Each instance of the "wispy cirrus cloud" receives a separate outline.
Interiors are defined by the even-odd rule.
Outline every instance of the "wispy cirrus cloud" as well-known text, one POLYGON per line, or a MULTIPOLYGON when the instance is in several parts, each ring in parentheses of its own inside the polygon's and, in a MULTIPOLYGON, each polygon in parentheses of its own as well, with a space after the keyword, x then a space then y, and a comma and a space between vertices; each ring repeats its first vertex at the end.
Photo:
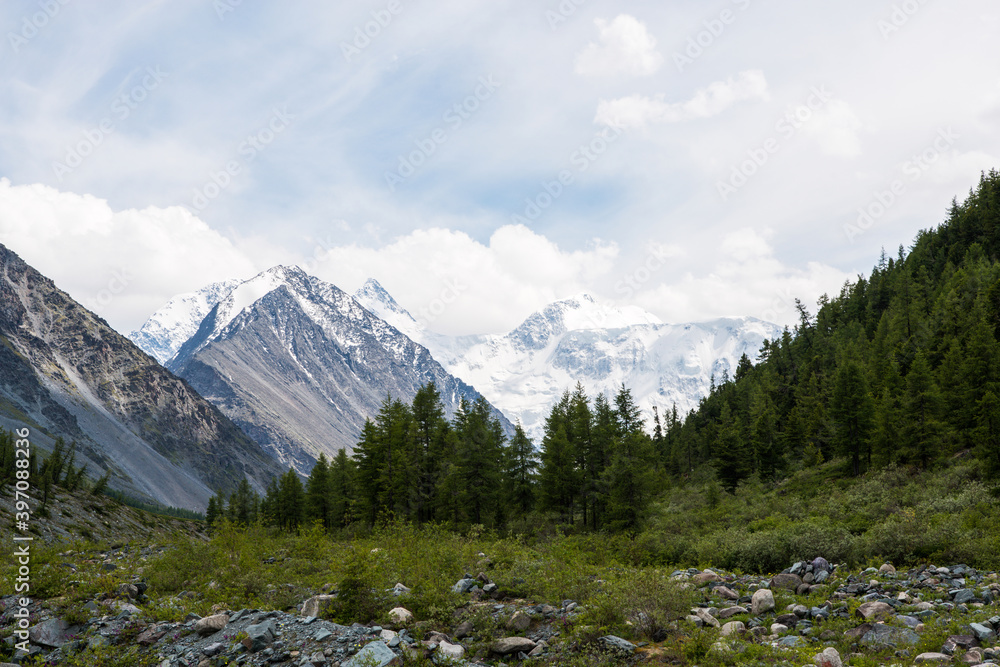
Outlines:
POLYGON ((761 70, 748 70, 722 81, 716 81, 697 91, 691 99, 680 102, 666 102, 664 93, 653 97, 638 95, 600 102, 595 119, 595 123, 624 127, 643 127, 650 124, 673 123, 716 116, 743 100, 768 100, 768 83, 761 70))

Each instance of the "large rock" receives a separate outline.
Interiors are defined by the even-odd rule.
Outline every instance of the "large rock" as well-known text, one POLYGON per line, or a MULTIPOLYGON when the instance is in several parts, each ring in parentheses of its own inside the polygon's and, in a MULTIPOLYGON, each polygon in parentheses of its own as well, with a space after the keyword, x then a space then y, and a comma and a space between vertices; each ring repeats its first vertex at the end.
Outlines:
POLYGON ((739 600, 739 594, 734 591, 726 586, 719 586, 714 588, 714 592, 718 595, 723 599, 731 601, 739 600))
POLYGON ((702 585, 711 582, 718 582, 722 581, 722 577, 715 573, 707 569, 700 573, 699 573, 692 577, 691 581, 697 585, 702 585))
POLYGON ((215 614, 201 619, 196 622, 193 628, 194 631, 201 636, 207 636, 215 633, 225 628, 229 620, 229 616, 224 614, 215 614))
POLYGON ((438 644, 437 650, 439 655, 449 660, 458 661, 463 659, 465 654, 465 648, 460 645, 449 643, 451 642, 443 641, 438 644))
POLYGON ((250 625, 245 630, 247 637, 243 639, 243 644, 252 654, 262 650, 272 643, 277 635, 273 621, 269 619, 261 623, 250 625))
POLYGON ((987 625, 979 623, 971 623, 970 626, 979 642, 986 644, 991 644, 996 640, 997 636, 996 632, 987 625))
POLYGON ((893 575, 896 574, 896 570, 891 563, 885 563, 879 568, 879 572, 883 574, 893 575))
POLYGON ((29 639, 31 643, 52 648, 58 648, 69 641, 68 635, 68 631, 70 627, 68 623, 60 619, 51 619, 38 624, 29 629, 29 639))
POLYGON ((818 667, 842 667, 842 660, 837 650, 832 647, 828 647, 823 652, 818 654, 813 657, 814 664, 818 667))
POLYGON ((495 654, 503 655, 516 654, 522 652, 527 653, 534 649, 537 644, 533 641, 524 637, 509 637, 498 640, 492 645, 491 649, 495 654))
POLYGON ((389 611, 388 613, 390 620, 398 625, 405 625, 413 621, 414 616, 410 611, 402 607, 396 607, 389 611))
POLYGON ((720 627, 719 621, 714 617, 704 608, 697 608, 693 610, 695 615, 702 621, 705 626, 712 627, 720 627))
POLYGON ((752 613, 756 616, 775 609, 775 601, 772 591, 768 589, 759 589, 752 595, 752 613))
POLYGON ((917 656, 915 660, 915 664, 930 663, 936 663, 951 662, 951 657, 941 653, 927 652, 929 653, 923 653, 917 656))
POLYGON ((393 652, 385 643, 380 640, 376 640, 368 644, 354 656, 348 660, 342 663, 342 667, 388 667, 402 664, 402 659, 393 652))
POLYGON ((302 616, 307 617, 319 617, 334 600, 336 596, 328 595, 319 595, 308 599, 303 603, 302 610, 302 616))
POLYGON ((880 624, 876 624, 862 636, 860 644, 876 649, 889 648, 896 648, 900 646, 916 646, 920 640, 919 634, 908 628, 901 628, 880 624))
POLYGON ((735 634, 742 634, 746 629, 745 624, 740 621, 732 621, 722 626, 721 631, 721 636, 726 637, 735 634))
POLYGON ((622 638, 612 635, 608 635, 600 638, 607 648, 615 652, 630 655, 636 651, 636 646, 630 642, 622 638))
POLYGON ((718 612, 718 618, 723 619, 727 619, 737 615, 746 614, 748 613, 747 609, 739 606, 734 606, 723 609, 718 612))
POLYGON ((974 601, 976 596, 975 591, 968 589, 960 589, 954 593, 954 600, 955 604, 966 604, 974 601))
POLYGON ((895 611, 893 607, 886 603, 879 601, 871 601, 861 605, 857 610, 857 614, 866 620, 888 617, 894 615, 895 611))
POLYGON ((454 585, 451 590, 456 593, 464 594, 469 592, 478 585, 479 582, 475 579, 471 578, 463 578, 454 585))
POLYGON ((771 579, 770 586, 771 589, 784 589, 795 592, 803 582, 801 578, 797 575, 791 574, 778 574, 771 579))
POLYGON ((508 621, 506 625, 507 629, 516 632, 523 632, 529 628, 531 624, 531 617, 522 610, 518 610, 508 621))

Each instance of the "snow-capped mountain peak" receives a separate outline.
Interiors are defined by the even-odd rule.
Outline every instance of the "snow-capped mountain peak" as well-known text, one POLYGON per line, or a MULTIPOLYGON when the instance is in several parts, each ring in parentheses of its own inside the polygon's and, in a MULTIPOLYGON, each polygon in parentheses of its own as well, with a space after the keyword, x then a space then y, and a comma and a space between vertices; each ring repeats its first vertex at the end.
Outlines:
POLYGON ((360 289, 354 293, 354 299, 370 312, 391 325, 415 341, 420 342, 424 331, 423 326, 413 318, 407 310, 401 307, 389 293, 373 278, 369 278, 360 289))
POLYGON ((197 291, 178 295, 149 317, 139 330, 131 332, 127 337, 163 365, 176 354, 186 340, 195 334, 206 315, 242 281, 238 279, 231 279, 211 284, 197 291))

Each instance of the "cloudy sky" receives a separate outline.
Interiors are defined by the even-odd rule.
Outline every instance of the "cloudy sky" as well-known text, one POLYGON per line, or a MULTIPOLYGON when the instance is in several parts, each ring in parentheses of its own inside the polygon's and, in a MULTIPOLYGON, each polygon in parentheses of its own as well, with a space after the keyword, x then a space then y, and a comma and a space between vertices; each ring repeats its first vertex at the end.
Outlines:
POLYGON ((126 333, 172 296, 227 277, 248 277, 275 264, 298 264, 350 291, 373 276, 414 313, 446 295, 453 302, 431 327, 448 333, 503 332, 549 301, 587 291, 608 303, 640 305, 669 323, 745 314, 785 323, 793 320, 793 298, 812 303, 873 265, 881 249, 909 245, 916 231, 940 223, 951 198, 967 192, 982 170, 1000 166, 1000 8, 994 0, 687 1, 573 0, 294 0, 278 3, 243 0, 4 0, 0 13, 0 240, 126 333))

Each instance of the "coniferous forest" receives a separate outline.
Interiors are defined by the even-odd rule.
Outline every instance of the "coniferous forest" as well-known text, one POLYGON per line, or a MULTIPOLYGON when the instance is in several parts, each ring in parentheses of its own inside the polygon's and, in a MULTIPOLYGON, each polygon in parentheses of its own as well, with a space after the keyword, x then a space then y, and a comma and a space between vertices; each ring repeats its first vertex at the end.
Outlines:
POLYGON ((715 378, 710 394, 687 416, 665 405, 645 421, 626 386, 612 396, 589 396, 582 385, 566 392, 547 417, 543 441, 533 444, 520 428, 508 439, 484 402, 464 403, 449 421, 434 385, 424 386, 409 404, 387 396, 378 415, 366 423, 352 457, 342 450, 331 462, 322 456, 305 482, 292 470, 273 483, 261 499, 245 484, 229 498, 213 498, 207 517, 210 522, 223 515, 237 522, 261 521, 290 529, 319 520, 329 530, 393 521, 531 532, 538 525, 558 525, 573 531, 638 532, 652 503, 669 490, 712 478, 722 491, 732 493, 743 484, 776 484, 793 473, 840 460, 839 474, 848 479, 891 466, 929 472, 957 457, 975 460, 984 477, 994 477, 1000 468, 1000 172, 985 174, 963 203, 954 200, 942 225, 920 233, 910 247, 880 256, 868 276, 844 285, 839 295, 822 297, 815 312, 798 302, 799 322, 778 340, 766 341, 756 366, 745 355, 732 377, 715 378))

